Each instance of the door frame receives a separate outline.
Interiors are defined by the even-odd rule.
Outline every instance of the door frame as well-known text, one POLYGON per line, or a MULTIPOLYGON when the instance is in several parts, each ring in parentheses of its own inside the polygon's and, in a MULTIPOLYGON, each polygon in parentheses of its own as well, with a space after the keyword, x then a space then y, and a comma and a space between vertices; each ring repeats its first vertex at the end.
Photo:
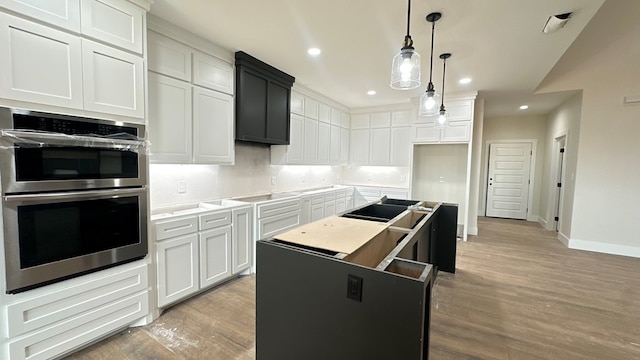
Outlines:
POLYGON ((489 140, 485 141, 485 149, 484 151, 485 157, 483 165, 484 171, 482 186, 481 185, 482 193, 482 208, 480 212, 484 216, 486 216, 487 208, 487 195, 488 177, 490 162, 490 156, 489 152, 491 144, 503 144, 526 143, 530 143, 531 145, 532 152, 529 177, 530 177, 529 189, 529 193, 527 201, 527 221, 531 221, 538 222, 538 215, 533 215, 533 191, 535 183, 536 156, 537 154, 537 139, 508 139, 506 140, 489 140))
POLYGON ((569 146, 570 134, 568 129, 564 129, 554 134, 552 138, 553 139, 551 164, 551 168, 549 170, 549 188, 547 189, 548 193, 547 219, 541 219, 541 222, 546 230, 553 230, 555 226, 555 221, 554 220, 556 207, 559 200, 561 203, 561 207, 559 213, 560 220, 558 223, 558 237, 562 242, 564 236, 562 232, 562 228, 563 220, 561 215, 566 204, 564 202, 566 196, 565 189, 566 191, 567 178, 566 176, 568 159, 567 154, 569 146), (563 175, 563 188, 562 199, 558 199, 558 194, 556 184, 558 176, 558 156, 557 156, 559 141, 563 136, 565 144, 564 143, 565 152, 561 171, 563 175))

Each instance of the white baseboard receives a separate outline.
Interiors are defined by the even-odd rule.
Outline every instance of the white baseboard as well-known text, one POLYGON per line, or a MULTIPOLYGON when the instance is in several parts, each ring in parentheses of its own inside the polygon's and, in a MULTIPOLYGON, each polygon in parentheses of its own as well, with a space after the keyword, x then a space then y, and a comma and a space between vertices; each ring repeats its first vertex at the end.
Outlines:
POLYGON ((590 241, 574 239, 568 239, 568 248, 609 254, 640 258, 640 247, 634 246, 622 245, 590 241))
POLYGON ((534 214, 532 214, 527 216, 527 221, 534 222, 538 222, 539 218, 539 216, 534 214))
POLYGON ((570 244, 570 239, 563 234, 562 232, 558 232, 558 240, 562 243, 567 247, 572 248, 568 245, 570 244))
POLYGON ((468 235, 477 235, 478 233, 478 227, 469 227, 468 230, 468 235))

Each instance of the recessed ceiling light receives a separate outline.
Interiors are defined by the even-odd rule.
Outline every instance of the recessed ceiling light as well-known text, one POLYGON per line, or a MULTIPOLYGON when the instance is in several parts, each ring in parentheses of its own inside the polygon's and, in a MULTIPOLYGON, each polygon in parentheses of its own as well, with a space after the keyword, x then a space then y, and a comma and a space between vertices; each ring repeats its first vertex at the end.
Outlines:
POLYGON ((377 92, 373 90, 369 90, 368 92, 367 90, 367 94, 371 96, 376 95, 377 92))
POLYGON ((463 78, 459 80, 459 83, 462 84, 468 84, 472 82, 472 79, 467 77, 468 78, 463 78))
POLYGON ((319 56, 317 55, 321 54, 321 50, 318 48, 311 48, 309 49, 308 50, 308 54, 314 56, 319 56))
POLYGON ((527 105, 524 105, 520 106, 521 111, 522 110, 525 110, 529 108, 529 106, 527 105))

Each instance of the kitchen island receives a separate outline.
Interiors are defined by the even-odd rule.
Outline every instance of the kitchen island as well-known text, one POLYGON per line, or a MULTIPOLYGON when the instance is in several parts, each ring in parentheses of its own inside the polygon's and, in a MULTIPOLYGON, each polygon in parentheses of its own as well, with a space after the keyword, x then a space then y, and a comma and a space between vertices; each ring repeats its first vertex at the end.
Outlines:
POLYGON ((431 289, 438 268, 444 271, 455 271, 455 252, 457 213, 457 205, 425 202, 415 202, 412 207, 389 203, 384 197, 380 203, 366 205, 350 212, 311 223, 257 243, 256 334, 256 355, 260 360, 283 359, 428 359, 431 289))

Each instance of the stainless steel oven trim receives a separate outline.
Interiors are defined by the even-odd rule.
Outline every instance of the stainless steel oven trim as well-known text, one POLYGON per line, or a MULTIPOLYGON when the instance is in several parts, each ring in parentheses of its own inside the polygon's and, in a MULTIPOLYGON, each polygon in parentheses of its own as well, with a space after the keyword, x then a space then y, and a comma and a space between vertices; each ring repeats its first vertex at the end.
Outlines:
MULTIPOLYGON (((147 167, 147 148, 138 150, 138 178, 93 179, 30 181, 16 181, 15 176, 16 171, 15 167, 13 142, 0 136, 0 174, 2 174, 2 194, 30 192, 41 192, 106 188, 142 186, 146 186, 148 180, 147 167)), ((136 128, 138 138, 146 138, 145 125, 119 121, 99 119, 90 119, 65 115, 45 113, 20 109, 0 107, 0 129, 15 131, 21 130, 13 130, 13 114, 18 114, 38 116, 54 119, 102 124, 116 126, 136 128)), ((108 139, 103 148, 107 148, 119 142, 122 150, 123 145, 132 146, 126 141, 108 139)), ((97 141, 102 143, 101 138, 96 137, 97 141)), ((96 143, 94 147, 101 147, 96 143)), ((126 146, 123 151, 127 150, 126 146)))
POLYGON ((133 259, 144 257, 148 251, 147 226, 147 203, 148 193, 146 187, 129 189, 116 189, 44 194, 10 195, 2 197, 3 209, 6 280, 6 289, 8 293, 36 285, 70 277, 75 274, 79 274, 117 264, 133 259), (58 203, 77 200, 109 199, 132 195, 139 197, 139 243, 99 252, 24 269, 20 268, 17 219, 17 207, 23 205, 31 205, 51 203, 58 203))

